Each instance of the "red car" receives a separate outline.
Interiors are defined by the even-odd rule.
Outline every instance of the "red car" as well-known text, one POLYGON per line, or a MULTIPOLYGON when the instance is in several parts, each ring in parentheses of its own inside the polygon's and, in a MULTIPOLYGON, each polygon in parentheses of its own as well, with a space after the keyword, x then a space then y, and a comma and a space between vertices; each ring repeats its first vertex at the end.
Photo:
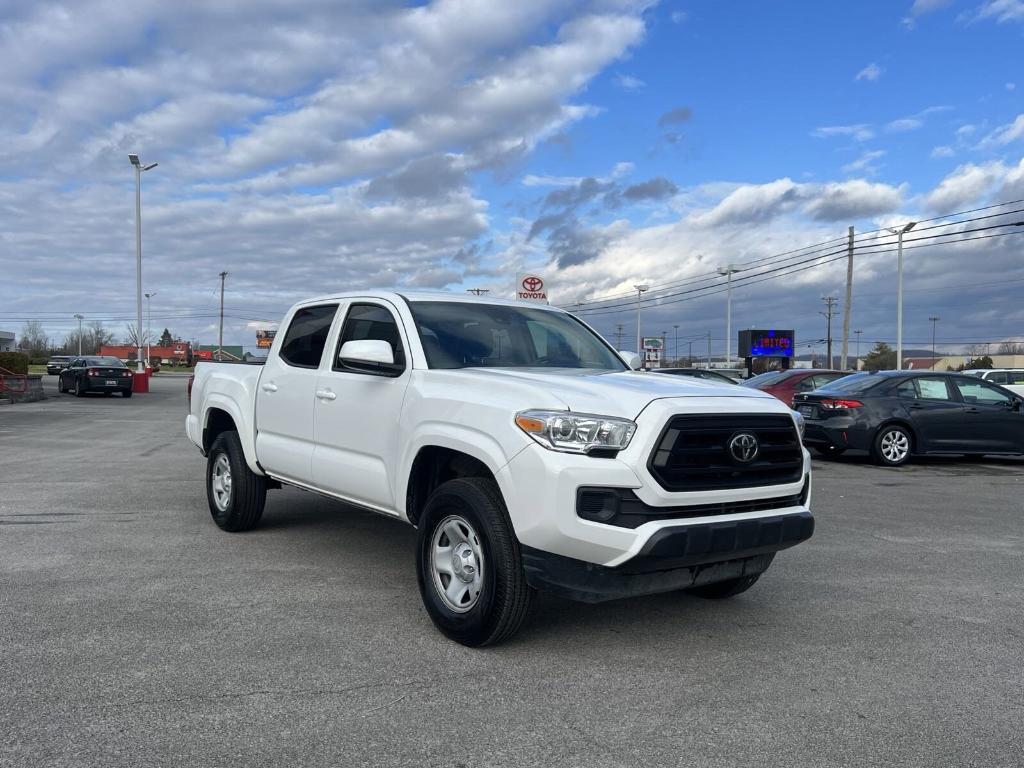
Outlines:
POLYGON ((759 389, 776 397, 788 405, 792 407, 794 396, 798 393, 810 392, 824 386, 829 383, 845 376, 850 375, 850 371, 825 370, 821 369, 791 369, 784 371, 773 371, 753 377, 743 382, 741 386, 759 389))

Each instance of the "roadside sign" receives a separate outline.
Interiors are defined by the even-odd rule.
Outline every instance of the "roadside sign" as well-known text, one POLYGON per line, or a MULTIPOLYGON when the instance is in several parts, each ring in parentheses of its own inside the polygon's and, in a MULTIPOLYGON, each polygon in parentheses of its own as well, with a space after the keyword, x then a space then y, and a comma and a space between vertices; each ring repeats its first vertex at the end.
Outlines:
POLYGON ((642 339, 643 353, 643 358, 645 367, 660 367, 662 357, 663 345, 663 340, 659 337, 645 337, 642 339))
POLYGON ((273 340, 276 334, 276 330, 270 329, 271 330, 262 329, 256 331, 257 348, 271 348, 273 340))
POLYGON ((548 298, 547 287, 545 281, 541 276, 531 273, 521 273, 517 275, 516 298, 520 300, 533 301, 548 303, 548 298))

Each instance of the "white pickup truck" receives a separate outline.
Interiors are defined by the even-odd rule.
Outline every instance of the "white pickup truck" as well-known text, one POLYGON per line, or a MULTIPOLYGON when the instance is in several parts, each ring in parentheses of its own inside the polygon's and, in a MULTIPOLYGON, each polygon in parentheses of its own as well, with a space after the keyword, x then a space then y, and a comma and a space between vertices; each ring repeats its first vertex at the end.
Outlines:
POLYGON ((191 381, 187 436, 207 457, 207 497, 214 522, 225 531, 246 531, 259 523, 268 490, 286 483, 407 521, 418 529, 417 574, 422 600, 434 624, 450 638, 472 647, 502 641, 519 629, 535 588, 590 602, 675 590, 712 598, 731 597, 753 586, 778 552, 812 536, 810 458, 801 441, 801 419, 778 400, 759 391, 697 379, 653 375, 633 370, 640 362, 634 354, 618 352, 574 315, 550 307, 435 293, 362 292, 326 296, 298 303, 286 315, 264 366, 202 363, 191 381))

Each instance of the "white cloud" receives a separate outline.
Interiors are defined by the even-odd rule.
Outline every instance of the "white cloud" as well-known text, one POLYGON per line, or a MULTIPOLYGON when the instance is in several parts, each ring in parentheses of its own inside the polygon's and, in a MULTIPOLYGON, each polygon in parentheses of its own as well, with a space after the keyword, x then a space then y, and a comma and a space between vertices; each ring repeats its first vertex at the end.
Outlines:
POLYGON ((858 158, 842 167, 842 170, 847 173, 862 172, 872 174, 878 172, 878 167, 872 164, 874 161, 879 159, 886 154, 886 150, 873 150, 863 152, 858 158))
POLYGON ((680 24, 686 21, 688 17, 688 13, 682 10, 678 10, 672 12, 670 17, 673 23, 680 24))
POLYGON ((953 157, 955 153, 954 149, 947 145, 935 146, 930 153, 932 158, 946 158, 953 157))
POLYGON ((810 200, 804 207, 804 211, 814 219, 821 221, 852 221, 889 212, 898 208, 902 201, 902 189, 879 183, 870 183, 863 180, 851 180, 846 182, 830 183, 816 188, 810 200))
POLYGON ((1013 92, 1016 88, 1016 83, 1012 82, 1007 82, 1005 85, 1005 89, 1009 92, 1013 92))
POLYGON ((1017 141, 1024 140, 1024 113, 1020 113, 1012 123, 1001 126, 985 136, 979 144, 980 148, 988 148, 1005 146, 1017 141))
POLYGON ((988 0, 978 9, 977 17, 981 19, 994 19, 999 23, 1024 21, 1024 0, 988 0))
POLYGON ((616 75, 613 81, 619 88, 629 91, 633 91, 642 89, 647 85, 644 81, 632 76, 620 73, 616 75))
POLYGON ((857 81, 863 80, 870 81, 875 81, 879 79, 883 72, 883 69, 873 62, 871 62, 856 74, 855 79, 857 81))
POLYGON ((856 124, 852 125, 847 125, 827 126, 816 128, 811 135, 817 138, 850 137, 858 141, 865 141, 874 137, 874 132, 868 124, 856 124))
POLYGON ((1006 199, 1024 194, 1024 158, 1017 166, 1009 165, 996 161, 979 165, 971 163, 960 166, 942 180, 939 185, 924 198, 926 206, 937 212, 945 212, 965 207, 983 200, 992 199, 1006 199))
POLYGON ((889 132, 905 132, 915 130, 920 128, 925 124, 921 119, 914 117, 907 117, 894 120, 885 125, 885 130, 889 132))

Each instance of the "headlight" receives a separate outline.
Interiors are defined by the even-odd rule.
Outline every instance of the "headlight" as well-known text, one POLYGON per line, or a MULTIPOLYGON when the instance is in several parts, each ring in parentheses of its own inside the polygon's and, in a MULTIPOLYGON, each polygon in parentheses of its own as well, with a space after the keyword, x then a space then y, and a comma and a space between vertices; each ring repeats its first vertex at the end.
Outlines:
POLYGON ((636 429, 635 423, 626 419, 560 411, 529 410, 517 413, 515 419, 517 425, 541 445, 552 450, 582 454, 601 449, 620 450, 626 448, 636 429))
POLYGON ((795 423, 802 441, 805 433, 805 429, 806 425, 804 416, 798 411, 792 411, 795 423))

